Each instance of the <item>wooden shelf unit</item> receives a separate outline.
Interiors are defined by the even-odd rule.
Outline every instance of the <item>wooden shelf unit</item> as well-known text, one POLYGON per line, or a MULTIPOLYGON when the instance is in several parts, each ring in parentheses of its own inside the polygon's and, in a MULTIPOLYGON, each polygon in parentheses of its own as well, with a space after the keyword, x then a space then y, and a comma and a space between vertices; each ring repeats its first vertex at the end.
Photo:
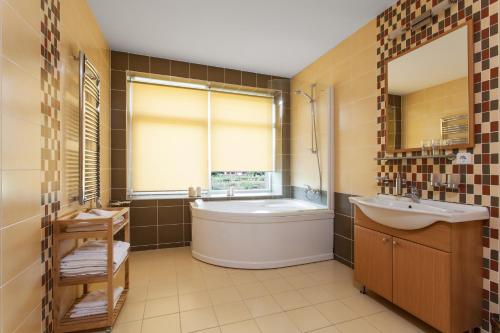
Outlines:
POLYGON ((129 257, 128 255, 115 271, 113 263, 113 241, 118 232, 124 229, 124 241, 130 242, 129 208, 112 207, 103 209, 116 212, 110 218, 99 218, 84 220, 74 218, 81 212, 77 211, 68 214, 55 221, 54 226, 53 246, 54 260, 54 281, 53 292, 55 333, 76 332, 83 332, 100 329, 110 330, 114 324, 125 302, 129 287, 129 257), (81 245, 78 240, 99 239, 107 241, 107 274, 92 274, 75 277, 62 277, 60 273, 61 258, 71 253, 81 245), (106 283, 105 287, 107 298, 108 309, 107 313, 76 318, 70 318, 69 314, 73 307, 81 301, 85 295, 89 293, 89 285, 94 283, 106 283), (63 288, 70 286, 83 286, 83 292, 82 296, 75 299, 71 307, 61 316, 63 296, 63 288), (67 232, 66 230, 69 225, 75 224, 85 222, 105 227, 105 230, 67 232), (115 283, 114 279, 123 268, 124 270, 124 289, 115 307, 113 297, 115 283), (72 248, 63 256, 61 256, 61 242, 70 243, 73 239, 72 248), (121 222, 113 225, 113 220, 121 217, 125 219, 121 222))

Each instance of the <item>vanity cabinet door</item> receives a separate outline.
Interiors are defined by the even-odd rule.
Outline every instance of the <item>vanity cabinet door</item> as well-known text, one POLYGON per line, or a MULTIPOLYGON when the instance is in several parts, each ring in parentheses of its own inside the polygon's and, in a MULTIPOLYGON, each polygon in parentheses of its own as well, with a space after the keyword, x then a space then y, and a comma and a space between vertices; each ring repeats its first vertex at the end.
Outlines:
POLYGON ((392 275, 393 258, 392 255, 392 237, 388 235, 359 226, 355 226, 354 235, 355 242, 354 255, 354 261, 355 265, 354 274, 356 280, 364 285, 369 289, 387 299, 392 301, 393 292, 392 275))
POLYGON ((445 252, 394 237, 393 242, 393 282, 394 286, 393 293, 393 303, 413 314, 441 331, 446 332, 450 332, 450 281, 451 259, 450 253, 445 252))

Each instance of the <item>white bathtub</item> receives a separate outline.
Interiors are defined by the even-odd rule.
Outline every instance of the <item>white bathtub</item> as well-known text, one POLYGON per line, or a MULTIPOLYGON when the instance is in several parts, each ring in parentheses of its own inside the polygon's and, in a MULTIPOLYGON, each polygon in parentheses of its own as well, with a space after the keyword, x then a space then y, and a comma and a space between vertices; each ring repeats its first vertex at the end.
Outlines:
POLYGON ((206 201, 198 200, 191 203, 192 219, 192 255, 199 260, 216 265, 235 268, 258 269, 283 267, 331 259, 333 258, 333 211, 321 206, 306 201, 290 199, 270 199, 272 200, 224 201, 206 201))

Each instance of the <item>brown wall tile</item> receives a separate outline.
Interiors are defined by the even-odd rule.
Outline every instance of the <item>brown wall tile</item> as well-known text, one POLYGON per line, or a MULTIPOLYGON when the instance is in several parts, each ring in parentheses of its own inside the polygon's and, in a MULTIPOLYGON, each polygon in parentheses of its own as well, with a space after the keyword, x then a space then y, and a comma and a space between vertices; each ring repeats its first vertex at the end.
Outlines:
POLYGON ((146 226, 157 226, 157 207, 130 207, 130 219, 131 227, 146 226))
POLYGON ((187 223, 183 225, 184 227, 184 241, 187 242, 191 242, 192 240, 192 225, 187 223))
POLYGON ((208 74, 208 70, 206 65, 194 64, 190 64, 190 78, 194 79, 203 80, 207 80, 208 74))
POLYGON ((131 207, 157 207, 157 200, 151 199, 141 199, 139 200, 133 200, 131 203, 131 207))
POLYGON ((125 71, 111 70, 111 89, 118 90, 126 90, 126 73, 125 71))
POLYGON ((224 83, 224 69, 219 67, 208 66, 208 81, 210 81, 224 83))
POLYGON ((173 206, 171 207, 159 207, 158 210, 158 224, 160 225, 171 224, 182 224, 183 222, 183 206, 173 206))
POLYGON ((111 187, 114 188, 126 188, 126 170, 124 169, 116 169, 111 172, 111 187))
POLYGON ((125 71, 128 70, 129 55, 127 53, 116 51, 112 51, 111 54, 111 68, 113 69, 125 71))
POLYGON ((150 245, 154 244, 156 248, 157 240, 157 229, 156 225, 151 227, 139 227, 131 228, 131 246, 137 246, 150 245))
POLYGON ((257 75, 256 73, 246 72, 242 72, 242 85, 246 86, 255 87, 257 86, 257 75))
POLYGON ((241 77, 242 79, 241 71, 230 69, 225 69, 225 83, 240 85, 241 85, 241 77))
POLYGON ((168 243, 183 242, 183 226, 184 225, 181 224, 177 225, 163 225, 158 227, 158 235, 159 243, 168 243))
POLYGON ((147 56, 133 54, 129 54, 129 69, 135 71, 143 72, 148 73, 150 72, 149 57, 147 56))
POLYGON ((126 168, 126 150, 124 149, 112 149, 111 154, 111 167, 115 169, 122 169, 126 168))
POLYGON ((114 149, 126 149, 126 131, 124 130, 113 130, 115 129, 111 130, 111 148, 114 149))
POLYGON ((166 59, 150 57, 150 69, 151 73, 165 75, 170 75, 171 71, 170 70, 170 60, 166 59))
POLYGON ((262 88, 269 88, 271 77, 270 75, 258 74, 257 75, 257 87, 262 88))
POLYGON ((111 108, 113 109, 125 111, 127 106, 126 99, 126 91, 112 90, 111 93, 111 108))
POLYGON ((114 129, 121 129, 125 130, 126 128, 126 111, 120 110, 112 110, 111 113, 111 128, 114 129))
POLYGON ((174 76, 186 78, 189 78, 189 63, 180 61, 176 61, 172 60, 171 63, 171 75, 174 76))

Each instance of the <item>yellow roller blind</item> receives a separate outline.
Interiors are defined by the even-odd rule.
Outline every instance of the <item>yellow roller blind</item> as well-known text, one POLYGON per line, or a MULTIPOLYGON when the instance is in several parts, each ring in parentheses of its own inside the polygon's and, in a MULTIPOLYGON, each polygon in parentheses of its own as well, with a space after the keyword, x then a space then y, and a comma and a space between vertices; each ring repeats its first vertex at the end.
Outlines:
POLYGON ((208 91, 138 83, 131 83, 132 131, 132 191, 153 191, 186 190, 188 186, 198 186, 207 187, 208 179, 208 91))
POLYGON ((213 171, 272 171, 273 166, 272 135, 272 122, 273 102, 272 98, 216 92, 211 93, 211 159, 213 171))

